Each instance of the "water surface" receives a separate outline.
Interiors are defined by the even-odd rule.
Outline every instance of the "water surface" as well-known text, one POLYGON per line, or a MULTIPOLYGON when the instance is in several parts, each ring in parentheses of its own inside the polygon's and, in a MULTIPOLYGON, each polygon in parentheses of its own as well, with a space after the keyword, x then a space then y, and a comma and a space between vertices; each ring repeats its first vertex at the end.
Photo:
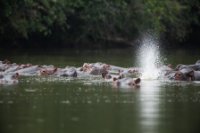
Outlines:
MULTIPOLYGON (((175 133, 179 132, 184 133, 195 133, 200 132, 199 124, 200 120, 200 82, 175 82, 152 80, 143 80, 140 88, 132 88, 128 89, 122 88, 114 88, 108 83, 104 82, 98 77, 90 79, 56 79, 52 77, 46 78, 23 78, 20 81, 18 85, 10 86, 0 86, 0 133, 42 133, 46 132, 51 133, 81 133, 134 133, 175 133)), ((0 59, 7 58, 17 63, 25 63, 29 62, 33 64, 52 64, 59 67, 72 66, 80 66, 85 62, 103 62, 120 66, 128 67, 137 65, 135 60, 136 54, 133 49, 125 49, 121 50, 82 51, 70 51, 66 50, 54 51, 42 51, 32 52, 28 51, 18 52, 2 52, 0 59)), ((163 52, 166 58, 165 62, 175 65, 180 63, 187 64, 194 63, 200 56, 197 50, 190 51, 180 50, 172 51, 168 50, 163 52)))

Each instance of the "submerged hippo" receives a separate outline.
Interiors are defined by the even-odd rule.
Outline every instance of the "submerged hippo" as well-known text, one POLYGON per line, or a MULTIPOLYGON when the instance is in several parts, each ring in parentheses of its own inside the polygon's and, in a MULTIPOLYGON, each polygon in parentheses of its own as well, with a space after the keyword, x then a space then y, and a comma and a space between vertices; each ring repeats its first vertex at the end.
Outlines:
POLYGON ((42 68, 39 73, 39 75, 45 76, 52 75, 55 73, 56 73, 57 69, 58 68, 52 67, 54 68, 49 67, 51 68, 42 68))
POLYGON ((10 72, 9 74, 1 75, 0 76, 0 85, 3 84, 14 84, 18 83, 19 75, 18 73, 13 73, 11 74, 10 72))
POLYGON ((99 63, 87 64, 89 63, 84 63, 82 69, 80 69, 84 72, 86 72, 93 75, 100 75, 106 71, 109 70, 110 66, 106 64, 99 63))
POLYGON ((38 75, 39 72, 41 68, 39 67, 41 66, 35 65, 33 66, 28 66, 19 70, 15 71, 21 76, 33 76, 38 75))
POLYGON ((179 71, 172 70, 166 71, 165 72, 161 77, 163 79, 175 80, 182 81, 193 81, 194 80, 193 75, 193 70, 191 69, 185 68, 187 69, 182 69, 179 71))
POLYGON ((120 74, 111 74, 107 72, 103 72, 105 73, 102 73, 102 78, 103 78, 107 81, 113 81, 124 78, 124 75, 119 73, 120 74))
POLYGON ((178 71, 178 70, 187 69, 191 69, 196 71, 200 70, 200 64, 197 64, 187 65, 179 64, 180 65, 176 65, 178 66, 174 69, 178 71))
POLYGON ((70 68, 66 67, 65 69, 57 69, 57 72, 55 74, 56 76, 61 77, 77 77, 78 73, 77 75, 77 70, 74 68, 70 68))
POLYGON ((123 79, 118 79, 113 82, 114 87, 122 87, 124 88, 129 87, 127 88, 134 87, 139 87, 140 85, 141 79, 139 78, 135 79, 131 78, 121 78, 123 79))
MULTIPOLYGON (((141 79, 139 78, 134 78, 140 76, 140 75, 143 71, 145 71, 140 68, 133 67, 127 68, 110 65, 103 63, 84 63, 82 67, 78 68, 73 67, 59 68, 55 67, 52 65, 42 65, 20 64, 12 63, 12 64, 8 61, 0 61, 0 84, 13 84, 18 82, 18 79, 19 75, 22 76, 46 76, 67 77, 86 77, 90 76, 92 77, 93 75, 98 76, 102 75, 102 78, 109 82, 112 82, 114 86, 119 87, 139 87, 140 85, 141 79)), ((160 74, 159 78, 161 79, 165 79, 183 81, 200 81, 200 60, 198 60, 195 64, 187 65, 178 65, 174 70, 171 65, 161 66, 158 67, 160 74)))

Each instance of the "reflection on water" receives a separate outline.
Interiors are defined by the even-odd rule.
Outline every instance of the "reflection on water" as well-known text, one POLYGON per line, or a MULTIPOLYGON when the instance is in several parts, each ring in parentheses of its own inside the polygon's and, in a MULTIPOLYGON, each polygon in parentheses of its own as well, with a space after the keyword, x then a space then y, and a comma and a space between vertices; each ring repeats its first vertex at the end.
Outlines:
MULTIPOLYGON (((184 133, 192 132, 190 133, 200 132, 199 124, 200 120, 200 95, 199 82, 175 82, 151 80, 143 80, 140 88, 114 88, 109 84, 100 80, 97 76, 92 82, 88 82, 88 80, 78 79, 60 79, 58 80, 54 78, 32 78, 34 79, 23 78, 18 85, 12 86, 0 86, 0 133, 45 133, 43 132, 53 133, 57 132, 64 133, 78 133, 82 132, 89 133, 144 133, 148 132, 157 133, 175 133, 179 132, 184 133)), ((13 56, 13 61, 25 62, 34 60, 34 64, 41 63, 54 64, 60 66, 70 65, 75 64, 79 66, 85 61, 92 62, 102 61, 121 66, 131 66, 133 58, 129 53, 121 51, 121 54, 117 52, 113 54, 109 57, 108 53, 98 58, 99 54, 83 54, 83 58, 81 61, 74 56, 58 55, 50 60, 43 56, 27 56, 21 55, 17 56, 13 56), (91 57, 96 55, 95 60, 91 57), (104 57, 108 55, 108 60, 104 57)), ((168 60, 173 62, 173 58, 178 58, 187 57, 188 60, 184 62, 193 63, 199 55, 197 54, 187 54, 176 57, 172 53, 167 57, 171 56, 168 60)))
POLYGON ((157 129, 159 125, 158 120, 160 114, 159 111, 160 96, 159 93, 161 89, 160 88, 160 82, 159 82, 155 80, 149 81, 151 80, 146 80, 148 81, 143 81, 142 85, 142 89, 140 91, 140 113, 141 121, 140 123, 142 128, 142 132, 150 132, 154 133, 156 129, 157 129))

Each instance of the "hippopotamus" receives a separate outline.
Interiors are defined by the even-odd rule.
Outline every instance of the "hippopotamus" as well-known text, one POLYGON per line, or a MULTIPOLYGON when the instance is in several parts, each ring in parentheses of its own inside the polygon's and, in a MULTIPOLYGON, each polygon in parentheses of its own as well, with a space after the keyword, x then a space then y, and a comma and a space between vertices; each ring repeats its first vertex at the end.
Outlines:
POLYGON ((8 69, 10 66, 10 64, 0 64, 0 71, 4 71, 8 69))
POLYGON ((77 70, 74 68, 73 67, 71 68, 66 67, 65 69, 57 69, 57 72, 55 74, 56 76, 61 77, 77 77, 78 73, 77 75, 77 70))
POLYGON ((103 72, 105 73, 102 73, 102 78, 103 78, 107 81, 113 81, 124 78, 124 75, 119 73, 120 74, 112 74, 107 72, 103 72))
POLYGON ((200 71, 193 71, 193 80, 196 81, 200 81, 200 71))
POLYGON ((4 71, 10 67, 11 65, 10 61, 6 60, 2 61, 0 63, 0 71, 4 71))
POLYGON ((86 72, 92 75, 100 75, 109 69, 111 67, 109 65, 100 63, 96 63, 92 64, 84 63, 82 68, 81 71, 86 72))
POLYGON ((159 79, 164 79, 165 80, 166 79, 171 80, 175 80, 175 75, 177 71, 172 71, 174 70, 170 71, 164 71, 161 73, 160 74, 158 78, 159 79))
POLYGON ((131 78, 121 78, 123 79, 118 79, 113 82, 114 87, 121 87, 126 88, 126 87, 130 88, 131 86, 131 88, 133 87, 137 87, 141 86, 139 85, 141 81, 141 79, 139 78, 135 79, 131 78))
POLYGON ((109 65, 109 70, 111 71, 113 71, 124 72, 122 71, 126 70, 126 68, 113 65, 109 65))
POLYGON ((194 81, 200 81, 200 71, 196 71, 192 70, 191 71, 187 71, 187 72, 180 71, 180 72, 176 74, 176 79, 179 80, 194 81))
POLYGON ((40 75, 44 76, 53 75, 55 72, 56 74, 57 68, 55 67, 44 67, 46 68, 41 68, 39 74, 40 75))
POLYGON ((38 75, 39 71, 40 71, 41 67, 37 65, 33 65, 33 66, 26 67, 16 71, 20 76, 33 76, 38 75))
POLYGON ((103 68, 93 67, 91 68, 89 73, 92 75, 99 75, 105 72, 107 70, 103 68))
POLYGON ((189 68, 184 68, 178 71, 173 70, 169 71, 166 71, 164 74, 164 80, 165 78, 171 80, 188 81, 193 81, 194 80, 193 76, 194 78, 193 74, 193 70, 189 68))
POLYGON ((185 65, 181 64, 177 65, 178 66, 174 69, 176 70, 180 70, 185 68, 189 68, 195 71, 199 71, 200 69, 200 60, 197 60, 195 64, 185 65))
POLYGON ((17 73, 13 73, 11 74, 10 72, 9 74, 1 75, 0 76, 0 84, 14 84, 18 83, 19 74, 17 73))
POLYGON ((23 68, 19 66, 21 65, 18 65, 14 63, 15 64, 10 65, 6 70, 3 71, 6 73, 11 73, 16 71, 20 69, 21 69, 23 68))
POLYGON ((178 66, 177 64, 177 68, 176 66, 175 70, 179 70, 188 68, 196 71, 200 70, 200 64, 196 64, 188 65, 179 64, 178 66))

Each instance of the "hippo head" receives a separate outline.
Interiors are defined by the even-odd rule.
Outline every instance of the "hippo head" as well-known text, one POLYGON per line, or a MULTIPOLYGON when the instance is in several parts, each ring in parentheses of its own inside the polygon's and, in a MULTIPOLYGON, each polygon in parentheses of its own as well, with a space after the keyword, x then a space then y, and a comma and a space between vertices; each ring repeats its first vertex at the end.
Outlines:
POLYGON ((11 62, 7 59, 6 59, 1 63, 6 64, 11 64, 11 62))
POLYGON ((16 74, 12 75, 11 79, 16 80, 19 78, 19 73, 14 73, 16 74))
POLYGON ((102 69, 106 70, 110 69, 110 65, 106 64, 104 64, 102 68, 102 69))
POLYGON ((40 74, 44 76, 50 75, 54 74, 57 70, 57 68, 52 68, 54 69, 44 69, 40 71, 40 74))
POLYGON ((183 73, 179 71, 175 73, 174 78, 175 80, 186 81, 190 81, 194 80, 194 72, 192 71, 188 73, 183 73))
POLYGON ((141 85, 139 85, 141 81, 141 80, 142 79, 138 78, 134 80, 133 80, 127 84, 130 86, 135 87, 139 87, 141 85))
POLYGON ((87 63, 84 63, 81 69, 80 70, 84 72, 86 72, 91 71, 92 67, 92 65, 87 63))

